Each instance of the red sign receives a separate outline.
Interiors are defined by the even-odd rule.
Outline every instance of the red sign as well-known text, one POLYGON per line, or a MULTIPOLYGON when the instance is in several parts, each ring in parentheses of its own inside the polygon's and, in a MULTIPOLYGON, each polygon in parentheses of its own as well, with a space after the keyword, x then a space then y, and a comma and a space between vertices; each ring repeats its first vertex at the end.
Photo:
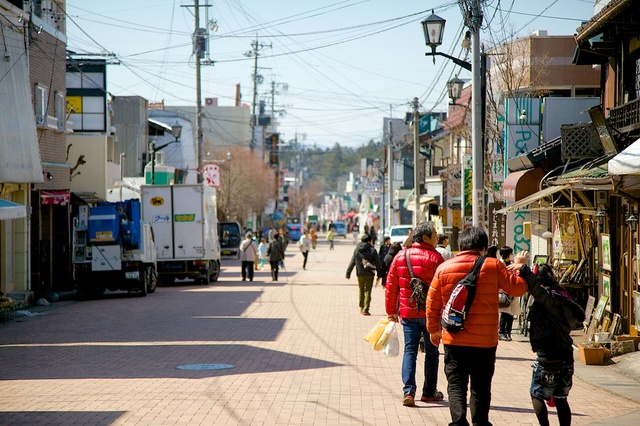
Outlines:
POLYGON ((43 190, 40 192, 41 204, 44 205, 67 205, 70 201, 70 192, 67 190, 43 190))

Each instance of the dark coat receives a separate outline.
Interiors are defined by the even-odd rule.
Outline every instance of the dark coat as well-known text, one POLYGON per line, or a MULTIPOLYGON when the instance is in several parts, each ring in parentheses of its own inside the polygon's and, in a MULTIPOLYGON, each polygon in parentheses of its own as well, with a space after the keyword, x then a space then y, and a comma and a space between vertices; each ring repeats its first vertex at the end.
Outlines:
POLYGON ((584 321, 585 317, 584 310, 574 302, 565 290, 558 286, 547 287, 541 286, 535 276, 526 276, 529 291, 535 300, 529 310, 530 332, 530 341, 532 349, 537 354, 538 360, 543 361, 552 360, 573 361, 573 342, 570 336, 572 326, 576 323, 584 321))
POLYGON ((378 254, 375 249, 370 243, 364 242, 357 243, 357 245, 347 269, 346 274, 346 278, 349 279, 355 266, 357 276, 375 276, 375 273, 365 269, 362 260, 365 259, 376 266, 377 277, 382 277, 383 273, 382 266, 378 254))

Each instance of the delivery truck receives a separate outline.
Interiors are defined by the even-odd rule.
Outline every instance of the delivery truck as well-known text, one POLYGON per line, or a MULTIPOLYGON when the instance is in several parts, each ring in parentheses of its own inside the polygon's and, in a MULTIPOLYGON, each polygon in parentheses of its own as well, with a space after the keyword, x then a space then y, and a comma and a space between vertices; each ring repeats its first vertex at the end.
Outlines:
POLYGON ((79 207, 77 216, 73 218, 73 237, 72 241, 73 253, 73 275, 79 298, 87 298, 99 296, 106 290, 116 291, 123 290, 143 296, 154 292, 156 287, 156 251, 150 225, 142 220, 140 203, 138 199, 131 199, 120 202, 100 202, 92 207, 85 205, 79 207))
POLYGON ((155 239, 157 258, 158 282, 162 284, 173 283, 175 279, 193 278, 198 283, 207 284, 218 280, 220 272, 220 255, 218 233, 215 188, 202 184, 178 184, 174 185, 142 185, 141 190, 142 218, 151 224, 155 239))

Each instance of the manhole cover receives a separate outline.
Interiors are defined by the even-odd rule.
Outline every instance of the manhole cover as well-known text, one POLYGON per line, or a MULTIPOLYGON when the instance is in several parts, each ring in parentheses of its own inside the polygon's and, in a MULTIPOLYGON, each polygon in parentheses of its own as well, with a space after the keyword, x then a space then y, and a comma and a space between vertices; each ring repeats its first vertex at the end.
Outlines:
POLYGON ((217 370, 232 369, 236 367, 234 365, 226 364, 192 364, 188 365, 181 365, 176 367, 176 369, 185 370, 217 370))

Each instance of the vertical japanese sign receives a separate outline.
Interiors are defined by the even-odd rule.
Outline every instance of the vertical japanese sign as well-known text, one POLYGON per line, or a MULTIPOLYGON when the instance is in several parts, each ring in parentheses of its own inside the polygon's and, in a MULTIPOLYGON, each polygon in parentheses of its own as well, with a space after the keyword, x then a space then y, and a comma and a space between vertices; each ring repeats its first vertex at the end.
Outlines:
POLYGON ((463 216, 466 217, 471 217, 473 213, 472 210, 473 194, 472 171, 472 155, 464 155, 462 164, 461 195, 461 201, 463 216))
POLYGON ((506 215, 495 213, 505 205, 503 203, 497 202, 489 204, 489 244, 498 246, 499 247, 506 245, 506 215))

